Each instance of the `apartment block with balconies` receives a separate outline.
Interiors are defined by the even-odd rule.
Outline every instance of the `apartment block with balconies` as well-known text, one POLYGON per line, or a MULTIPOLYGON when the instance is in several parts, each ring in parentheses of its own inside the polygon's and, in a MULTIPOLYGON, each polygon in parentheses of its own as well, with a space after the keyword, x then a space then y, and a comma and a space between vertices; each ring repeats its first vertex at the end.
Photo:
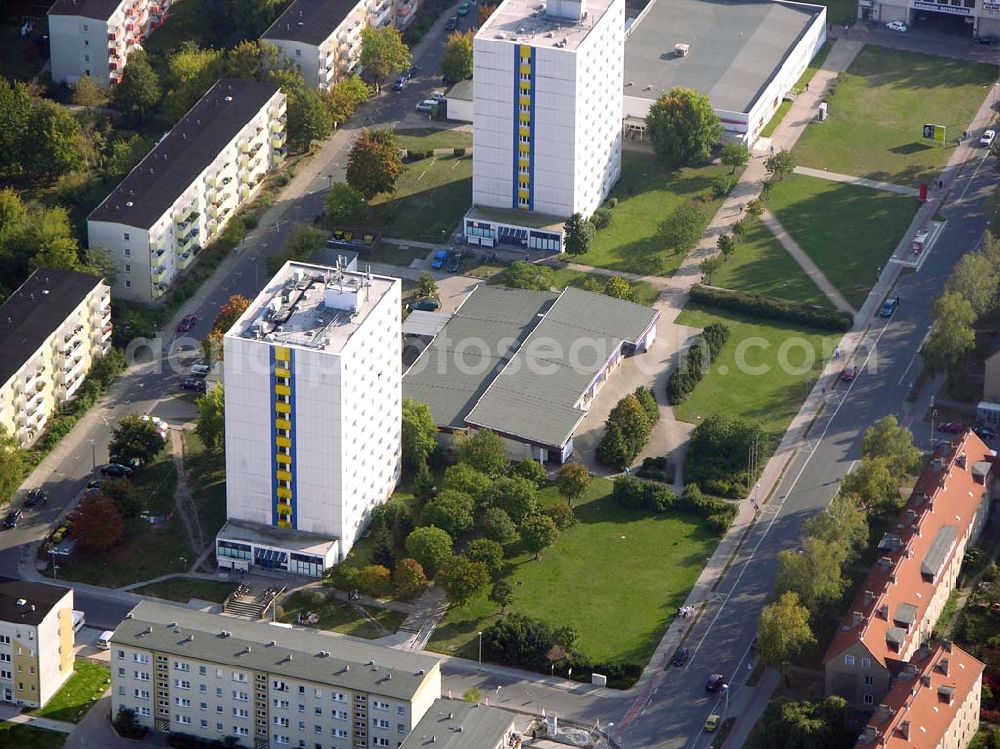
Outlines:
POLYGON ((85 74, 106 85, 113 85, 120 82, 128 55, 164 21, 172 0, 57 0, 48 13, 49 21, 51 66, 53 81, 72 84, 85 74))
POLYGON ((295 63, 303 76, 306 86, 327 89, 342 78, 352 73, 357 66, 361 49, 361 31, 368 27, 387 26, 392 23, 392 0, 295 0, 264 33, 262 39, 276 46, 285 58, 295 63))
POLYGON ((94 361, 109 351, 111 343, 110 289, 98 277, 73 271, 39 268, 0 307, 0 345, 5 354, 0 370, 0 427, 22 445, 28 446, 37 438, 56 409, 75 395, 94 361))
POLYGON ((224 78, 216 83, 88 217, 89 245, 110 249, 118 265, 118 278, 114 289, 116 297, 148 303, 160 298, 182 272, 191 265, 202 248, 215 239, 240 207, 255 194, 269 170, 284 159, 286 151, 286 97, 275 84, 224 78))

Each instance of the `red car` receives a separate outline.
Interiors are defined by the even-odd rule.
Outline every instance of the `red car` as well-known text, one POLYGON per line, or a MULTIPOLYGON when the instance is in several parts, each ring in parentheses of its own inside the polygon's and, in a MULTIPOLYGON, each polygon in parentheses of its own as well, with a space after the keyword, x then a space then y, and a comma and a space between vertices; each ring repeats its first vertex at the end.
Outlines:
POLYGON ((845 367, 840 375, 840 379, 845 382, 849 382, 853 381, 856 377, 858 373, 858 368, 854 365, 850 365, 845 367))
POLYGON ((960 434, 965 431, 965 426, 959 422, 944 422, 937 427, 937 431, 945 433, 960 434))
POLYGON ((178 324, 176 329, 178 333, 186 333, 192 331, 199 319, 197 316, 192 314, 184 317, 178 324))

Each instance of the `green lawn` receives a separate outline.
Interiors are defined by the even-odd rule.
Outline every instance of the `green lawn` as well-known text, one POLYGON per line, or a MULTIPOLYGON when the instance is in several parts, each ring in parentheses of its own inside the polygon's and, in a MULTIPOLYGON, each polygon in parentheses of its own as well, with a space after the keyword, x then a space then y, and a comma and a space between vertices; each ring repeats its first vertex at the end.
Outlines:
POLYGON ((425 150, 443 148, 472 148, 472 136, 471 132, 449 129, 427 128, 395 130, 399 148, 406 149, 425 150))
POLYGON ((799 302, 824 306, 829 306, 828 300, 815 284, 793 259, 763 223, 755 221, 740 240, 735 252, 712 277, 712 284, 720 287, 772 296, 799 302))
MULTIPOLYGON (((824 43, 793 88, 794 95, 801 92, 814 76, 825 61, 832 46, 832 42, 828 41, 824 43)), ((761 137, 770 137, 784 118, 793 103, 791 99, 784 99, 767 124, 760 133, 761 137)), ((836 3, 845 2, 851 9, 855 7, 851 0, 832 0, 836 3)))
POLYGON ((913 186, 920 182, 936 179, 950 156, 955 140, 968 125, 996 78, 995 66, 888 49, 876 46, 865 46, 846 72, 840 75, 834 93, 828 98, 830 117, 827 122, 809 125, 793 151, 801 165, 913 186), (925 122, 946 125, 950 145, 942 147, 921 139, 921 127, 925 122))
POLYGON ((30 715, 67 722, 78 723, 90 708, 103 694, 110 685, 110 672, 106 666, 84 659, 76 659, 75 664, 75 672, 66 683, 49 701, 44 707, 31 711, 30 715))
POLYGON ((673 273, 683 260, 683 256, 665 251, 659 231, 660 225, 676 207, 686 201, 710 198, 704 204, 706 225, 721 204, 720 200, 711 198, 713 178, 729 173, 730 169, 719 165, 711 165, 669 172, 657 166, 651 155, 626 150, 622 152, 622 176, 610 196, 618 198, 611 225, 597 232, 591 251, 574 257, 572 261, 615 270, 666 275, 673 273))
POLYGON ((765 196, 765 201, 787 231, 855 308, 860 308, 876 278, 878 268, 885 265, 919 208, 917 199, 893 193, 801 175, 793 174, 774 184, 765 196))
POLYGON ((174 498, 177 482, 177 474, 171 451, 165 448, 156 457, 153 462, 143 468, 134 478, 133 484, 138 495, 143 498, 146 511, 153 515, 163 515, 168 514, 174 509, 174 498))
POLYGON ((394 195, 380 195, 371 201, 370 227, 392 237, 430 242, 439 242, 458 226, 462 217, 471 204, 472 176, 472 156, 458 157, 450 156, 427 159, 405 163, 403 172, 397 182, 394 195))
POLYGON ((57 732, 33 728, 29 726, 3 722, 0 725, 0 749, 60 749, 65 743, 67 735, 57 732))
POLYGON ((142 587, 133 591, 138 594, 186 603, 192 598, 220 603, 224 602, 235 586, 229 583, 193 578, 174 578, 142 587))
MULTIPOLYGON (((596 479, 587 495, 576 506, 577 524, 561 533, 558 541, 535 562, 527 553, 514 556, 506 579, 515 593, 512 609, 556 626, 569 625, 579 630, 578 650, 594 660, 646 662, 716 545, 718 537, 703 520, 692 516, 669 513, 658 515, 624 510, 612 501, 610 480, 596 479)), ((428 648, 433 651, 477 658, 477 633, 495 621, 495 607, 483 595, 467 605, 450 609, 432 635, 428 648)), ((557 490, 543 489, 543 499, 551 500, 557 490)))
POLYGON ((765 430, 779 438, 801 405, 825 359, 831 356, 839 336, 821 333, 797 326, 724 312, 717 312, 690 302, 676 319, 678 324, 702 328, 713 322, 721 322, 729 327, 730 335, 718 358, 687 400, 674 408, 677 418, 695 424, 708 415, 721 412, 733 416, 761 422, 765 430))
POLYGON ((185 430, 183 436, 185 455, 185 469, 194 501, 197 506, 199 519, 204 537, 207 541, 214 537, 226 520, 226 498, 225 453, 221 447, 214 450, 208 450, 193 431, 185 430))
MULTIPOLYGON (((294 624, 298 615, 304 616, 311 611, 320 615, 317 627, 357 637, 373 639, 394 633, 406 618, 405 614, 392 610, 369 607, 365 609, 380 625, 382 629, 350 607, 346 604, 327 600, 320 604, 310 601, 310 593, 293 593, 281 607, 282 613, 279 620, 294 624)), ((329 595, 333 591, 323 591, 329 595)))

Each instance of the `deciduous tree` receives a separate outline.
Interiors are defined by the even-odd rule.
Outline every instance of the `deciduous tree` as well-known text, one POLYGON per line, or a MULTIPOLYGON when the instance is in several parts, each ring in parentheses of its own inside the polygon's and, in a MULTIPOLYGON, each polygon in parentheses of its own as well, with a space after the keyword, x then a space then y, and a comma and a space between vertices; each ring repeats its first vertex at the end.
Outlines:
POLYGON ((486 590, 490 584, 490 576, 484 563, 476 561, 472 561, 463 556, 454 556, 444 562, 437 576, 436 580, 444 589, 450 602, 455 605, 460 606, 464 605, 472 598, 486 590))
POLYGON ((458 448, 458 457, 459 461, 467 464, 491 477, 498 477, 507 470, 508 462, 506 448, 502 439, 489 429, 481 429, 460 442, 458 448))
POLYGON ((513 603, 513 592, 509 584, 502 580, 498 580, 493 583, 489 596, 490 601, 499 607, 501 615, 505 613, 507 608, 513 603))
POLYGON ((441 63, 442 74, 447 81, 454 82, 472 78, 473 74, 473 46, 474 30, 470 29, 466 31, 453 31, 446 40, 441 63))
POLYGON ((471 466, 463 463, 459 463, 445 468, 441 483, 442 487, 463 492, 473 497, 479 507, 483 507, 483 500, 490 491, 493 484, 492 479, 471 466))
POLYGON ((856 496, 839 492, 834 497, 825 511, 806 520, 802 530, 803 536, 820 539, 829 543, 842 545, 847 551, 847 560, 853 560, 868 547, 869 531, 868 518, 856 496))
POLYGON ((346 182, 368 200, 380 193, 388 193, 394 191, 396 182, 403 169, 402 163, 394 134, 388 130, 364 130, 356 140, 350 151, 346 173, 346 182))
POLYGON ((361 43, 360 64, 363 68, 366 76, 378 87, 394 71, 402 71, 410 66, 411 59, 410 52, 396 27, 386 27, 382 28, 368 27, 361 31, 361 43))
POLYGON ((891 473, 900 483, 909 472, 917 467, 921 458, 921 451, 914 446, 912 432, 899 424, 895 414, 889 414, 876 422, 864 432, 862 446, 862 457, 867 459, 884 458, 891 473))
POLYGON ((730 172, 734 174, 737 168, 744 166, 748 163, 750 156, 750 151, 743 143, 735 142, 724 144, 721 150, 720 157, 720 161, 723 165, 732 167, 730 172))
POLYGON ((846 560, 849 548, 844 544, 819 538, 806 538, 800 549, 779 552, 775 590, 779 595, 789 591, 795 592, 803 605, 813 613, 818 613, 823 606, 839 599, 847 585, 842 573, 842 566, 846 560))
POLYGON ((502 509, 516 523, 520 523, 528 516, 538 512, 537 488, 533 482, 518 476, 502 477, 496 480, 489 494, 488 505, 502 509))
POLYGON ((114 89, 112 99, 115 106, 133 122, 144 123, 150 119, 160 99, 161 94, 159 77, 150 64, 144 51, 138 50, 129 54, 121 82, 114 89))
POLYGON ((520 528, 522 541, 527 551, 533 553, 535 561, 540 559, 541 551, 555 543, 559 534, 558 528, 552 518, 546 515, 535 514, 528 517, 523 521, 520 528))
POLYGON ((79 266, 79 253, 68 212, 61 206, 56 206, 36 212, 36 222, 32 228, 32 240, 36 249, 30 264, 32 269, 47 267, 68 270, 76 270, 79 266))
POLYGON ((947 291, 935 301, 932 311, 933 322, 931 330, 922 348, 923 359, 932 370, 946 367, 959 361, 975 344, 975 334, 972 326, 976 319, 976 314, 970 302, 959 293, 954 291, 947 291))
POLYGON ((198 398, 196 402, 198 413, 195 429, 196 433, 206 447, 213 450, 224 446, 225 432, 225 415, 224 410, 225 402, 223 385, 219 383, 208 389, 206 393, 198 398))
POLYGON ((14 438, 10 435, 0 426, 0 500, 7 501, 13 496, 23 480, 27 466, 26 461, 26 455, 14 438))
POLYGON ((777 668, 784 673, 791 661, 807 647, 816 641, 809 624, 809 612, 799 601, 797 594, 793 592, 785 592, 777 601, 765 606, 761 613, 758 623, 758 653, 761 660, 765 665, 777 668))
POLYGON ((492 578, 496 579, 504 571, 504 554, 503 547, 498 542, 486 538, 470 541, 466 549, 465 554, 468 559, 481 562, 486 566, 492 578))
POLYGON ((581 213, 576 212, 564 223, 564 243, 566 252, 572 255, 578 255, 586 253, 591 247, 596 231, 593 225, 583 217, 581 213))
POLYGON ((674 254, 684 254, 695 246, 703 234, 707 218, 705 210, 693 202, 688 201, 677 206, 660 225, 660 233, 666 249, 670 250, 674 254))
POLYGON ((673 87, 651 106, 646 118, 647 127, 657 159, 670 169, 704 160, 722 135, 722 125, 707 97, 689 88, 673 87))
POLYGON ((893 474, 888 460, 882 456, 863 460, 848 474, 841 481, 840 492, 855 497, 868 514, 875 512, 885 513, 896 507, 899 502, 899 481, 893 474))
POLYGON ((416 529, 410 533, 404 544, 407 555, 420 563, 427 574, 433 576, 445 561, 452 556, 453 541, 450 535, 442 529, 431 526, 424 526, 416 529))
POLYGON ((124 534, 124 522, 120 511, 112 499, 99 495, 84 498, 80 503, 78 516, 73 527, 73 532, 81 547, 90 552, 101 552, 120 542, 124 534))
POLYGON ((467 494, 451 489, 443 489, 428 502, 423 511, 423 522, 428 525, 436 526, 449 534, 453 539, 460 536, 473 528, 475 503, 472 497, 467 494))
POLYGON ((125 416, 120 419, 113 429, 108 449, 110 454, 122 462, 127 462, 133 459, 137 459, 146 465, 163 450, 164 440, 159 434, 152 420, 144 420, 139 414, 133 413, 125 416))
POLYGON ((230 296, 226 302, 220 308, 213 325, 213 329, 222 333, 227 332, 241 315, 249 308, 250 301, 244 296, 237 294, 230 296))
POLYGON ((358 75, 353 75, 339 81, 330 88, 326 95, 326 102, 335 127, 342 125, 350 118, 359 106, 367 101, 369 93, 368 88, 358 75))
POLYGON ((717 247, 723 257, 728 259, 735 251, 736 247, 736 243, 732 236, 728 234, 721 234, 717 240, 717 247))
POLYGON ((418 280, 417 293, 419 297, 436 297, 438 292, 437 282, 431 272, 423 271, 418 280))
POLYGON ((489 507, 484 511, 482 525, 484 534, 487 538, 495 541, 505 546, 512 544, 518 540, 517 526, 505 511, 497 507, 489 507))
POLYGON ((592 483, 592 478, 588 469, 580 463, 574 462, 567 462, 561 467, 556 481, 559 492, 571 505, 588 491, 592 483))
POLYGON ((402 461, 404 467, 408 470, 415 470, 420 464, 426 464, 427 459, 437 444, 436 439, 438 431, 429 408, 427 405, 406 397, 402 405, 402 423, 401 427, 402 461))
POLYGON ((314 141, 321 141, 329 137, 333 127, 333 119, 326 103, 321 94, 315 89, 310 88, 287 98, 287 125, 288 141, 291 148, 299 152, 308 151, 314 141))
POLYGON ((351 225, 362 221, 366 205, 364 196, 348 184, 341 182, 334 182, 325 198, 325 204, 328 217, 335 223, 351 225))
MULTIPOLYGON (((27 152, 32 126, 32 114, 34 103, 27 84, 19 81, 10 81, 0 76, 0 175, 16 176, 25 171, 25 157, 31 155, 27 152)), ((0 232, 4 224, 0 220, 0 232)))
POLYGON ((179 120, 208 90, 218 80, 223 70, 225 62, 224 51, 216 49, 202 49, 194 42, 189 40, 182 43, 179 48, 172 51, 167 61, 167 72, 162 107, 163 114, 171 121, 179 120))
POLYGON ((946 290, 958 293, 968 301, 977 317, 981 317, 994 307, 998 283, 1000 279, 1000 273, 985 253, 975 251, 964 254, 955 265, 946 284, 946 290))
POLYGON ((72 92, 71 101, 75 105, 91 109, 105 106, 110 101, 110 90, 88 74, 84 74, 71 86, 72 92))
POLYGON ((32 116, 32 133, 30 150, 24 155, 29 171, 36 175, 51 179, 81 167, 83 161, 80 150, 81 129, 77 120, 65 107, 48 100, 42 100, 34 106, 32 116))
POLYGON ((629 302, 638 303, 638 297, 632 283, 621 277, 613 276, 609 278, 604 287, 603 293, 608 296, 629 302))
POLYGON ((393 582, 395 591, 398 596, 405 599, 413 599, 420 595, 427 586, 428 581, 421 564, 412 558, 404 558, 398 562, 393 573, 393 582))
POLYGON ((787 174, 791 174, 797 165, 797 161, 792 153, 786 149, 783 149, 765 159, 765 170, 780 182, 787 174))

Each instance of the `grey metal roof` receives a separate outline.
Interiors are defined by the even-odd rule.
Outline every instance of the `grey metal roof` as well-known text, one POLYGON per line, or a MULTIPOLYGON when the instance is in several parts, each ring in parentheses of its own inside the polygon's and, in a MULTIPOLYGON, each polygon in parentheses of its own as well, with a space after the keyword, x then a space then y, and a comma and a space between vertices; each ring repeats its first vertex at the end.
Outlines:
POLYGON ((556 293, 487 286, 479 286, 467 297, 448 323, 405 374, 403 380, 403 393, 405 397, 427 404, 439 428, 461 428, 465 426, 465 417, 502 367, 539 320, 538 315, 558 297, 556 293))
POLYGON ((822 6, 765 0, 653 0, 653 4, 625 41, 625 68, 626 96, 655 99, 673 86, 692 88, 708 96, 714 108, 736 112, 748 112, 799 40, 822 10, 822 6), (683 57, 673 55, 674 46, 679 43, 690 44, 690 51, 683 57))
POLYGON ((640 305, 568 286, 562 293, 528 337, 508 365, 495 379, 466 418, 468 423, 546 446, 560 447, 566 444, 585 414, 578 404, 601 370, 623 343, 637 343, 658 317, 658 311, 640 305))
POLYGON ((893 621, 901 624, 912 625, 916 619, 917 608, 914 604, 903 603, 898 606, 896 613, 893 618, 893 621))
POLYGON ((148 601, 139 603, 119 626, 112 637, 113 644, 298 679, 333 685, 396 699, 409 700, 439 663, 437 659, 426 655, 392 649, 344 636, 332 636, 309 630, 221 616, 148 601))
POLYGON ((441 698, 436 700, 398 749, 422 749, 427 746, 433 749, 494 749, 513 727, 514 718, 512 714, 496 708, 468 702, 441 698))
POLYGON ((473 81, 470 79, 460 81, 454 84, 446 93, 446 98, 450 100, 452 99, 466 101, 473 101, 473 81))
POLYGON ((436 336, 452 318, 450 313, 419 310, 413 310, 402 323, 402 335, 436 336))
POLYGON ((886 638, 887 642, 898 645, 901 645, 906 636, 907 630, 900 627, 889 627, 886 632, 886 638))
POLYGON ((936 577, 950 549, 957 537, 957 527, 953 525, 944 525, 938 531, 921 563, 921 574, 927 576, 936 577))
POLYGON ((291 4, 263 34, 261 39, 270 40, 285 40, 318 46, 324 42, 343 22, 357 3, 353 0, 295 0, 291 4))

